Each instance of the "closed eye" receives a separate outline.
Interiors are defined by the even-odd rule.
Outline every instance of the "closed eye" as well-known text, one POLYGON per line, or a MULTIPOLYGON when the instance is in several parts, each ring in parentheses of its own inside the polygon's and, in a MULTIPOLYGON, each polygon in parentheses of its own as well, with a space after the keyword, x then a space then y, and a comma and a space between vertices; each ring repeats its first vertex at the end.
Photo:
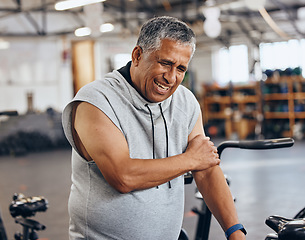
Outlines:
POLYGON ((179 66, 178 69, 180 72, 186 72, 187 70, 187 68, 183 66, 179 66))
POLYGON ((173 63, 166 61, 159 61, 159 63, 163 66, 169 66, 173 65, 173 63))
MULTIPOLYGON (((168 66, 172 67, 174 64, 174 63, 170 61, 163 60, 161 61, 157 61, 163 66, 168 66)), ((179 65, 177 68, 179 72, 183 73, 187 71, 187 67, 183 66, 184 65, 179 65)))

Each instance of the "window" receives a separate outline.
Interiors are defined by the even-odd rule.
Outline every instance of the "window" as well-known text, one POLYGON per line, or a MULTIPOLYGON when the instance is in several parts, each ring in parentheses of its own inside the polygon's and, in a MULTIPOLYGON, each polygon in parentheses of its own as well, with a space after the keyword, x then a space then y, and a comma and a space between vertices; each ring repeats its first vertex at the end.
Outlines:
POLYGON ((232 46, 228 48, 223 48, 213 54, 212 58, 213 64, 213 78, 221 85, 225 85, 231 81, 234 83, 242 82, 240 83, 247 82, 249 79, 248 56, 248 49, 246 45, 235 45, 237 46, 232 46))
MULTIPOLYGON (((293 68, 300 67, 304 70, 305 66, 305 39, 301 40, 290 40, 286 42, 280 42, 260 44, 261 67, 263 71, 269 69, 273 70, 278 69, 284 70, 287 68, 293 68)), ((303 77, 305 75, 303 70, 303 77)))
POLYGON ((113 67, 114 69, 118 69, 124 66, 130 61, 131 61, 131 54, 130 54, 120 53, 122 54, 118 54, 114 55, 113 62, 113 67))

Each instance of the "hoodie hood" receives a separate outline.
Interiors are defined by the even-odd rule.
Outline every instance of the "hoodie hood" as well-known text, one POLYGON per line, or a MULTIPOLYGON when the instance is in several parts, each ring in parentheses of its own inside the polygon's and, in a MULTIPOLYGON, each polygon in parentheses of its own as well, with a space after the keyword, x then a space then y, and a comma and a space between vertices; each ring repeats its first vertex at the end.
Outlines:
POLYGON ((130 102, 131 102, 134 107, 144 113, 150 115, 150 113, 147 107, 148 105, 154 117, 159 117, 161 116, 160 109, 160 104, 161 104, 163 112, 167 110, 169 107, 171 103, 172 99, 172 95, 168 98, 161 102, 157 103, 152 103, 143 98, 139 92, 116 70, 112 71, 114 72, 109 73, 105 76, 105 80, 109 82, 110 85, 117 89, 119 94, 121 98, 125 98, 130 102))

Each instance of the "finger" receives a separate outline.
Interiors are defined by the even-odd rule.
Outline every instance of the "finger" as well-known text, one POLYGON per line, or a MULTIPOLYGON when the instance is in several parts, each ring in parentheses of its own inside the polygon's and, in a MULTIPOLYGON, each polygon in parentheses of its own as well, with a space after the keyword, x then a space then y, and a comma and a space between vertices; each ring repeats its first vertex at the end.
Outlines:
POLYGON ((210 141, 210 137, 205 136, 204 135, 203 140, 208 141, 210 141))
POLYGON ((218 152, 217 147, 214 146, 213 148, 213 152, 217 153, 218 152))

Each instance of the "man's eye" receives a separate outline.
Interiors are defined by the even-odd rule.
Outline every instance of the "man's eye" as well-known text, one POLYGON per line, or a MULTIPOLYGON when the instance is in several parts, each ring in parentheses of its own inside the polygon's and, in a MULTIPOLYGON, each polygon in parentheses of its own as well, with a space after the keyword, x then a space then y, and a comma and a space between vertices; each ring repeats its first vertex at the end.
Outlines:
POLYGON ((163 66, 166 66, 171 65, 169 63, 165 62, 161 62, 159 63, 163 66))
POLYGON ((183 73, 187 71, 186 70, 185 68, 178 68, 178 71, 183 73))

